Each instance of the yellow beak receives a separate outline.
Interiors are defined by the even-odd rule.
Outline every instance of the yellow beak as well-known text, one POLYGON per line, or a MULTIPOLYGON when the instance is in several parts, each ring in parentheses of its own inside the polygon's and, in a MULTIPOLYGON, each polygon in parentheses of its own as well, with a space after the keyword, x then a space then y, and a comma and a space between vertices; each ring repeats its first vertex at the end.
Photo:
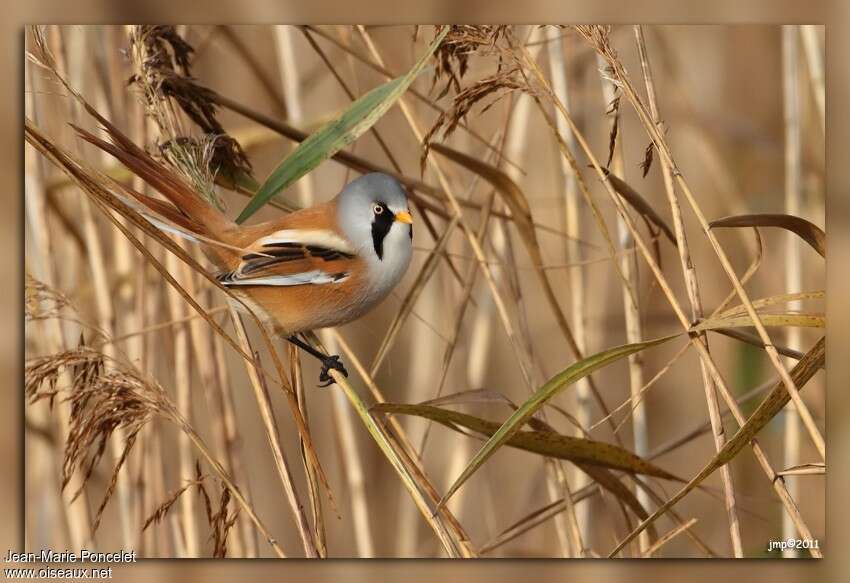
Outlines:
POLYGON ((395 220, 406 224, 412 224, 413 220, 411 214, 407 211, 401 211, 395 214, 395 220))

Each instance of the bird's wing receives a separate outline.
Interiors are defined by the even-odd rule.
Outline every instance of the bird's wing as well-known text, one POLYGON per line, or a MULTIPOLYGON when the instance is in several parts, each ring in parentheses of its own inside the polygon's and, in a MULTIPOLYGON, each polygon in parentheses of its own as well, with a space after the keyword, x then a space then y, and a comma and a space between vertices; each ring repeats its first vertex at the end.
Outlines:
POLYGON ((285 286, 330 284, 344 282, 349 276, 356 260, 354 250, 346 240, 331 230, 323 229, 283 229, 262 237, 249 246, 236 269, 219 276, 219 281, 226 286, 285 286))

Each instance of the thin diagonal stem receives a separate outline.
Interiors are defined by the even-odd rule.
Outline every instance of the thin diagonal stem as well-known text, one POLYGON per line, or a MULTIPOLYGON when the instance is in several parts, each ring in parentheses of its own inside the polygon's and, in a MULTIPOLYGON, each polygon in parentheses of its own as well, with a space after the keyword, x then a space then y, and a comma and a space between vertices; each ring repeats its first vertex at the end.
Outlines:
MULTIPOLYGON (((670 167, 663 163, 662 170, 665 188, 672 215, 681 265, 690 305, 692 320, 697 321, 703 317, 703 310, 695 268, 690 253, 679 203, 675 191, 670 167)), ((743 551, 733 483, 729 464, 721 468, 721 473, 733 552, 736 558, 743 557, 743 551)), ((716 451, 720 452, 726 441, 724 427, 713 382, 704 362, 700 361, 700 367, 716 451)), ((663 127, 658 107, 654 82, 648 58, 642 27, 637 25, 634 30, 642 67, 650 109, 655 127, 663 127)), ((708 339, 705 333, 702 339, 708 352, 708 339)))
MULTIPOLYGON (((553 97, 560 113, 565 117, 577 139, 578 144, 589 160, 617 210, 624 220, 635 241, 637 247, 647 264, 683 328, 689 332, 691 324, 656 262, 651 249, 643 238, 619 197, 608 180, 607 176, 579 128, 563 104, 553 97)), ((811 538, 811 532, 803 519, 795 502, 788 494, 783 481, 775 479, 776 475, 757 440, 752 440, 751 445, 760 465, 779 496, 786 510, 792 517, 802 538, 811 538)), ((693 336, 690 340, 709 369, 712 378, 739 425, 745 424, 745 418, 713 360, 698 336, 693 336)), ((527 60, 544 89, 549 86, 532 60, 527 60)), ((820 556, 820 551, 815 549, 810 550, 814 556, 820 556)), ((736 278, 734 283, 740 284, 736 278)))

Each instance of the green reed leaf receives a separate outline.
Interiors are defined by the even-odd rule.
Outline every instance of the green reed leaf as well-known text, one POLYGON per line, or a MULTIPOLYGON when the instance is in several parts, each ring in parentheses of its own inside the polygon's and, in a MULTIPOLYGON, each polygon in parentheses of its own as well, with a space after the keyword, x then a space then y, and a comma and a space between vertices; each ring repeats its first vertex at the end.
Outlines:
POLYGON ((450 28, 444 27, 417 62, 406 74, 390 81, 374 89, 357 99, 338 117, 323 126, 298 145, 277 167, 260 187, 236 220, 237 224, 244 222, 278 193, 288 187, 346 146, 372 127, 404 93, 416 77, 423 71, 427 62, 450 28))

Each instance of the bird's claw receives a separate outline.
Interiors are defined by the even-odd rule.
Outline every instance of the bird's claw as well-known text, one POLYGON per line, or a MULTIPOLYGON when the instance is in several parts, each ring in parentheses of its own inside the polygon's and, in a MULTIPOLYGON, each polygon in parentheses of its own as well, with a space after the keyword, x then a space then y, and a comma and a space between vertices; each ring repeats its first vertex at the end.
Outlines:
POLYGON ((322 367, 319 379, 319 381, 324 384, 317 385, 321 388, 327 387, 335 383, 334 379, 328 374, 330 370, 338 370, 343 376, 347 377, 348 373, 341 361, 339 355, 331 355, 322 360, 322 367))

